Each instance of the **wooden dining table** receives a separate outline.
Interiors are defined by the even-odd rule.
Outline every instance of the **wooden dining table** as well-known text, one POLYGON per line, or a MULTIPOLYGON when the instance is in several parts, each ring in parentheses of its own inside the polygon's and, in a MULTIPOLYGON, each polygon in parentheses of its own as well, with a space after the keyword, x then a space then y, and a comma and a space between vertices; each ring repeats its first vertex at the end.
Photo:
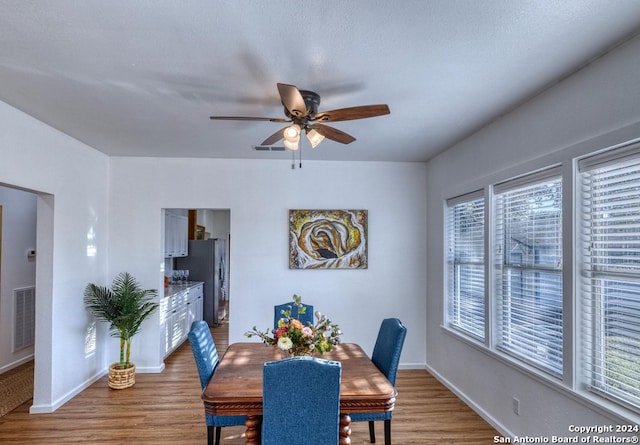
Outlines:
MULTIPOLYGON (((274 346, 267 347, 261 343, 236 343, 230 345, 218 365, 210 381, 203 391, 202 396, 206 413, 217 416, 236 415, 246 415, 246 445, 260 445, 261 424, 263 401, 263 363, 281 359, 280 351, 274 346)), ((318 356, 324 359, 339 361, 342 365, 340 393, 340 412, 339 445, 350 445, 351 423, 350 414, 364 412, 383 412, 393 410, 397 394, 395 389, 358 344, 344 342, 332 351, 318 356)))

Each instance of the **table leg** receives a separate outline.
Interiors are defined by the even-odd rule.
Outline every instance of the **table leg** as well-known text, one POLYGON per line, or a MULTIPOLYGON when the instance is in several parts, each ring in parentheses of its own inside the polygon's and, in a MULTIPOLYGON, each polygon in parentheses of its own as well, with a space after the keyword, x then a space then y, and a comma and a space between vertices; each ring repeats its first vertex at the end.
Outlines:
POLYGON ((339 441, 339 445, 351 445, 351 441, 350 437, 351 433, 351 419, 349 415, 345 414, 341 414, 340 417, 339 441))
POLYGON ((253 416, 247 416, 247 419, 245 423, 246 429, 246 434, 245 432, 246 440, 245 445, 260 445, 261 441, 260 435, 261 429, 261 416, 251 415, 253 416))

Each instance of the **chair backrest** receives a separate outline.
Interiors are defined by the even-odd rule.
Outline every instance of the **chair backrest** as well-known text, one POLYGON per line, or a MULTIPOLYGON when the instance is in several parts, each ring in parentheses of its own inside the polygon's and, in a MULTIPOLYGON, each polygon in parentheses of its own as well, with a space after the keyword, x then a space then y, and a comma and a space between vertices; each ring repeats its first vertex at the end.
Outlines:
POLYGON ((198 370, 201 386, 203 388, 207 385, 219 361, 217 350, 208 325, 204 320, 197 320, 192 323, 188 337, 198 370))
POLYGON ((266 363, 263 368, 263 402, 262 445, 296 444, 317 445, 337 444, 339 439, 340 389, 341 373, 341 363, 312 357, 295 357, 266 363))
POLYGON ((298 313, 298 308, 294 304, 294 302, 286 303, 274 306, 274 329, 277 329, 278 325, 278 321, 283 317, 282 311, 286 310, 289 305, 291 308, 291 316, 298 319, 305 326, 309 321, 312 325, 314 321, 314 310, 313 305, 304 304, 305 308, 305 313, 300 315, 298 313))
POLYGON ((396 318, 389 318, 382 321, 372 355, 372 360, 378 368, 387 378, 392 385, 395 385, 399 362, 407 330, 400 320, 396 318))

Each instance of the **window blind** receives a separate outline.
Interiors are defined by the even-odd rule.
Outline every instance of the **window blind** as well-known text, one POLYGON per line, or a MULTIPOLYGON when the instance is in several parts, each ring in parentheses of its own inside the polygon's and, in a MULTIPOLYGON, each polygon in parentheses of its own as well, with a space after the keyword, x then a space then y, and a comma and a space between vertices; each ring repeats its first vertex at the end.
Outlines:
POLYGON ((478 339, 484 339, 485 329, 484 227, 484 197, 462 201, 448 207, 447 217, 448 237, 448 288, 447 292, 448 302, 448 325, 478 339))
POLYGON ((557 376, 562 374, 562 209, 562 183, 559 177, 541 179, 537 176, 532 178, 533 184, 519 177, 517 186, 504 185, 495 197, 496 227, 495 238, 497 326, 497 347, 510 355, 557 376))
POLYGON ((599 165, 590 160, 580 164, 581 173, 583 225, 582 229, 583 261, 583 277, 580 295, 582 311, 583 343, 585 358, 582 371, 586 377, 588 386, 592 391, 640 412, 640 153, 629 157, 627 149, 627 156, 601 157, 599 165))

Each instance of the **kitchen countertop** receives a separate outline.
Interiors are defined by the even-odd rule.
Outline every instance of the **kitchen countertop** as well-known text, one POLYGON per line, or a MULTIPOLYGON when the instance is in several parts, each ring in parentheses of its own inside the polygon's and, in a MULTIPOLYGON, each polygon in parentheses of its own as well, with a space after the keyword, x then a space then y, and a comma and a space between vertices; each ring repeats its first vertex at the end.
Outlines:
POLYGON ((173 295, 186 290, 192 287, 203 284, 203 282, 199 281, 187 281, 183 282, 171 284, 167 287, 164 288, 164 296, 169 297, 173 295))

